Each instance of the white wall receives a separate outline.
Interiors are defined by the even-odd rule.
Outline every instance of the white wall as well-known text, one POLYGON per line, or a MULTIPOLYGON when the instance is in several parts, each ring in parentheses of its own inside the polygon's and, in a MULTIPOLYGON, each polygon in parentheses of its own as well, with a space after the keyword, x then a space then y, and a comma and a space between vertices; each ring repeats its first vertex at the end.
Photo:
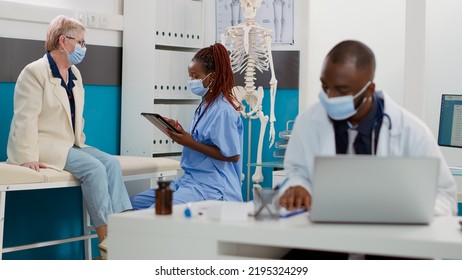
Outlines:
POLYGON ((404 101, 403 106, 423 120, 425 119, 425 105, 426 103, 424 82, 425 78, 425 55, 426 47, 425 43, 426 33, 425 29, 426 15, 426 0, 406 0, 405 54, 404 91, 404 101))
POLYGON ((43 0, 39 1, 33 0, 13 0, 11 1, 0 1, 0 37, 37 40, 44 40, 49 22, 58 15, 63 15, 78 18, 87 26, 86 40, 88 44, 111 46, 122 46, 123 14, 122 4, 124 0, 81 0, 77 1, 65 0, 43 0))
MULTIPOLYGON (((122 15, 123 5, 123 0, 77 0, 39 0, 10 0, 1 2, 12 2, 30 4, 42 6, 52 7, 59 8, 69 8, 85 10, 107 14, 115 14, 122 15)), ((134 1, 130 0, 128 1, 134 1)))
MULTIPOLYGON (((425 81, 426 97, 427 101, 425 122, 429 125, 436 137, 438 133, 439 111, 442 93, 462 93, 462 41, 461 36, 462 32, 462 19, 461 15, 462 7, 462 1, 458 0, 427 0, 426 27, 426 77, 425 81)), ((462 149, 442 147, 442 150, 450 166, 451 165, 462 166, 462 149)))
POLYGON ((376 56, 377 66, 375 82, 377 87, 385 90, 401 105, 404 101, 404 69, 405 47, 405 23, 406 1, 400 0, 310 0, 306 18, 309 22, 308 32, 308 44, 303 50, 308 54, 306 63, 308 76, 308 83, 307 92, 301 92, 300 101, 301 110, 310 104, 315 102, 320 89, 320 83, 319 79, 323 61, 327 53, 334 45, 343 40, 348 39, 360 40, 371 48, 376 56))

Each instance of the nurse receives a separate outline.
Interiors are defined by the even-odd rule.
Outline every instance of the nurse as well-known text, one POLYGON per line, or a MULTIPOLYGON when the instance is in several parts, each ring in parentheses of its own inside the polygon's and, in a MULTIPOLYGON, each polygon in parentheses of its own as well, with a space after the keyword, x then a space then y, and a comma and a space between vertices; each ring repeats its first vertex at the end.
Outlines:
MULTIPOLYGON (((200 96, 202 100, 195 112, 189 132, 185 131, 180 125, 173 120, 168 120, 179 128, 180 133, 168 131, 171 139, 183 146, 181 161, 181 167, 185 173, 179 179, 172 181, 173 197, 173 204, 178 204, 196 201, 211 200, 242 201, 241 182, 242 167, 243 125, 240 115, 238 111, 241 105, 233 94, 232 89, 235 85, 229 56, 225 47, 220 42, 197 51, 188 67, 189 77, 188 87, 193 94, 200 96)), ((134 210, 154 207, 155 191, 151 189, 130 197, 134 210)))

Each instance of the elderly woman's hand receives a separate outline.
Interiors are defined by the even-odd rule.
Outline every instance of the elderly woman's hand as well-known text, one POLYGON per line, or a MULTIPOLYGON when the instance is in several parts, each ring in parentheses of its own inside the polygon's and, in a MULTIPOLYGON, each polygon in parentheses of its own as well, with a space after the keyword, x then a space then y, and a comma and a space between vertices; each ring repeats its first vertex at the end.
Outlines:
POLYGON ((40 168, 47 168, 47 166, 42 163, 41 163, 37 161, 35 161, 31 162, 23 163, 21 166, 29 168, 34 170, 38 172, 39 172, 40 168))

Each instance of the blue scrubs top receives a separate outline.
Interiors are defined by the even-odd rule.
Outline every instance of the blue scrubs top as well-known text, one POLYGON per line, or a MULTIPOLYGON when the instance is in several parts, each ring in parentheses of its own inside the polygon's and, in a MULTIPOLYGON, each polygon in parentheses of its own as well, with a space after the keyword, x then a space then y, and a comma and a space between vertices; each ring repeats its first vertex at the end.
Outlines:
POLYGON ((221 94, 209 107, 204 113, 206 104, 201 104, 197 110, 192 121, 190 132, 195 141, 218 147, 224 156, 229 157, 237 155, 241 155, 239 162, 227 162, 214 159, 200 152, 191 149, 185 146, 183 149, 181 160, 181 167, 184 171, 184 175, 172 182, 172 187, 175 191, 179 188, 189 188, 203 196, 204 200, 242 201, 241 183, 242 165, 243 137, 243 124, 240 115, 221 94))

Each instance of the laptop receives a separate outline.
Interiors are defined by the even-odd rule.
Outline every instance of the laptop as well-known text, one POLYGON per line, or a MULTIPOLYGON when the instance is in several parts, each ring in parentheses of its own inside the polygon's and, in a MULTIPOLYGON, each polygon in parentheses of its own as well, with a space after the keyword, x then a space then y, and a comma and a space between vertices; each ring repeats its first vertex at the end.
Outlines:
POLYGON ((313 182, 312 205, 310 211, 310 219, 314 222, 365 223, 414 224, 428 224, 433 220, 439 162, 438 158, 417 158, 357 156, 343 156, 319 157, 315 158, 315 164, 313 182))

